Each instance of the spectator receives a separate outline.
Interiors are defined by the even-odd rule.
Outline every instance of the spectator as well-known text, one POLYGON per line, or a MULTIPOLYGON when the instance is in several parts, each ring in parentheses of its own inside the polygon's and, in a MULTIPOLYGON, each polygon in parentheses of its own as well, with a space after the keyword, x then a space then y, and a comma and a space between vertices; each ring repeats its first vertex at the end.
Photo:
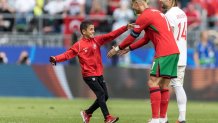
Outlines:
POLYGON ((201 7, 201 8, 205 9, 207 14, 208 25, 211 29, 212 28, 215 26, 218 16, 218 1, 216 0, 193 0, 191 1, 197 5, 200 5, 201 7))
POLYGON ((35 6, 35 0, 16 0, 14 4, 15 4, 16 14, 16 27, 17 31, 21 31, 22 32, 27 31, 29 22, 32 20, 33 16, 33 10, 35 6))
POLYGON ((44 0, 36 0, 36 4, 34 8, 34 14, 35 16, 39 16, 43 14, 44 0))
POLYGON ((50 1, 44 6, 45 14, 49 14, 51 16, 47 18, 44 18, 43 23, 43 33, 53 33, 53 32, 57 33, 61 32, 61 26, 63 22, 62 18, 57 19, 53 18, 53 16, 57 16, 60 15, 60 16, 62 15, 64 10, 65 2, 61 0, 54 0, 50 1))
POLYGON ((195 5, 194 7, 193 3, 190 2, 190 4, 189 2, 187 8, 184 9, 185 14, 186 13, 188 20, 187 24, 188 22, 188 30, 194 30, 199 29, 201 21, 199 20, 201 20, 199 11, 196 9, 195 10, 195 5))
POLYGON ((195 50, 194 57, 196 67, 209 68, 214 68, 215 66, 215 47, 214 43, 210 40, 208 38, 208 31, 202 31, 200 35, 200 42, 198 42, 198 43, 195 50))
POLYGON ((105 26, 100 26, 101 24, 105 22, 106 13, 105 12, 102 8, 103 7, 99 4, 99 0, 93 0, 91 10, 89 14, 92 21, 95 27, 96 31, 102 31, 104 30, 100 28, 105 28, 105 26))
POLYGON ((86 0, 85 5, 85 13, 88 14, 90 13, 92 6, 92 4, 94 0, 86 0))
POLYGON ((112 15, 114 13, 115 9, 119 7, 121 5, 119 4, 121 0, 108 0, 108 15, 112 15))
POLYGON ((7 64, 8 63, 8 59, 5 53, 6 52, 0 52, 0 64, 7 64))
POLYGON ((54 15, 59 13, 63 13, 65 4, 63 0, 51 0, 53 1, 49 1, 44 7, 44 9, 46 12, 47 13, 51 15, 54 15))
POLYGON ((30 20, 28 30, 26 31, 30 32, 34 32, 39 31, 39 27, 40 29, 39 24, 40 20, 39 22, 39 16, 43 15, 44 0, 36 0, 36 2, 35 0, 36 4, 33 10, 34 18, 30 20))
POLYGON ((85 16, 85 0, 66 0, 65 3, 64 13, 65 15, 78 16, 85 16))
POLYGON ((218 3, 217 0, 207 0, 206 2, 206 6, 208 14, 208 17, 212 17, 216 15, 217 13, 216 14, 217 10, 218 5, 217 7, 218 3))
POLYGON ((14 4, 15 4, 15 8, 17 13, 32 13, 35 6, 35 0, 16 0, 14 4))
POLYGON ((206 5, 207 9, 207 13, 209 14, 207 14, 209 21, 208 26, 211 28, 213 28, 215 25, 218 18, 218 1, 216 0, 207 0, 207 5, 206 3, 207 7, 206 5))
POLYGON ((30 62, 28 52, 24 50, 25 51, 22 51, 17 62, 17 64, 24 65, 30 65, 30 62))
MULTIPOLYGON (((9 17, 2 15, 0 21, 0 30, 3 31, 12 31, 13 29, 14 22, 14 18, 12 17, 13 16, 9 17)), ((0 13, 5 14, 11 14, 15 12, 15 9, 10 6, 7 1, 8 0, 1 0, 0 3, 0 13)))
POLYGON ((118 8, 117 7, 113 13, 113 17, 115 21, 115 23, 113 25, 113 30, 118 28, 122 26, 123 25, 127 24, 132 20, 134 19, 134 15, 133 11, 129 8, 129 4, 128 0, 121 0, 119 4, 120 6, 118 8))
MULTIPOLYGON (((93 6, 93 2, 96 1, 96 0, 84 0, 86 1, 85 4, 85 13, 88 14, 90 13, 91 9, 93 6)), ((104 12, 107 12, 108 0, 98 0, 97 1, 98 3, 98 5, 100 5, 104 12)))

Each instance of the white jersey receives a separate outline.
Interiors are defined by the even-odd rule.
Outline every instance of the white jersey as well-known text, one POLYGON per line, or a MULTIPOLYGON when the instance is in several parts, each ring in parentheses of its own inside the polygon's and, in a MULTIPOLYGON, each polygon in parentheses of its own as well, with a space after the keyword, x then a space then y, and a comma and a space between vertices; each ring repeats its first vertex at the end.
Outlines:
POLYGON ((183 10, 182 10, 178 7, 173 7, 167 11, 166 14, 165 14, 171 26, 171 28, 172 26, 174 31, 173 34, 174 32, 174 37, 175 39, 180 52, 179 63, 178 61, 178 66, 186 66, 187 62, 187 17, 183 10))

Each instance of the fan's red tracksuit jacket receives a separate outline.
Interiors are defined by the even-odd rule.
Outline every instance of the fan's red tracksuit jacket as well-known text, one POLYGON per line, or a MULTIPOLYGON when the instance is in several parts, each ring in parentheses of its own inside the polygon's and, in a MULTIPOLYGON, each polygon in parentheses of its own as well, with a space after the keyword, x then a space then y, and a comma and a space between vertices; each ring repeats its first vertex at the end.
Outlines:
POLYGON ((56 62, 62 62, 70 59, 76 56, 78 56, 82 72, 83 77, 95 76, 99 76, 103 75, 103 67, 100 49, 101 46, 106 43, 112 41, 117 37, 123 33, 128 29, 126 28, 128 27, 124 26, 107 34, 99 35, 101 36, 96 36, 93 38, 88 38, 90 39, 84 38, 80 39, 79 41, 75 43, 72 47, 65 52, 59 55, 55 56, 56 60, 56 62))

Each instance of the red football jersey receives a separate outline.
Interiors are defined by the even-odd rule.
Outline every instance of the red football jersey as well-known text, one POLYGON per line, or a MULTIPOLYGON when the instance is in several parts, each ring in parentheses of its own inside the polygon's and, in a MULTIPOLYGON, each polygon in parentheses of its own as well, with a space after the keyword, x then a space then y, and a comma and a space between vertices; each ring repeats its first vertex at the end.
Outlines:
POLYGON ((77 42, 69 49, 65 52, 59 55, 55 56, 57 62, 62 62, 70 59, 76 56, 78 56, 82 72, 83 77, 94 76, 98 76, 103 75, 103 67, 100 49, 101 46, 106 43, 110 41, 112 41, 117 37, 123 33, 127 30, 127 27, 125 26, 122 27, 114 31, 107 34, 102 35, 94 37, 89 39, 83 38, 77 42))
POLYGON ((159 11, 154 9, 148 8, 138 17, 135 23, 136 23, 136 25, 129 36, 119 45, 120 49, 122 49, 128 46, 138 37, 142 30, 146 31, 145 32, 144 38, 140 40, 141 42, 142 43, 135 43, 138 44, 136 45, 134 44, 135 46, 131 47, 132 49, 140 47, 141 46, 136 46, 139 45, 143 45, 147 43, 150 39, 151 40, 154 46, 155 50, 155 58, 169 55, 173 54, 177 54, 179 53, 179 49, 178 48, 175 40, 170 26, 164 14, 159 11), (146 42, 143 43, 143 40, 144 41, 146 42))

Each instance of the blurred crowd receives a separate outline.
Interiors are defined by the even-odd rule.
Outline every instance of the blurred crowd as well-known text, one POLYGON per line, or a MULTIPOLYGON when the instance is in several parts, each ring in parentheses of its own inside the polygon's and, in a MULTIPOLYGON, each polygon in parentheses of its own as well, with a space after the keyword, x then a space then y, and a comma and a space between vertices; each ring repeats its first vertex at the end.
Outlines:
MULTIPOLYGON (((23 52, 22 50, 15 64, 22 65, 30 65, 31 63, 30 64, 29 53, 27 51, 23 50, 23 52)), ((8 64, 8 58, 6 53, 1 51, 0 54, 0 64, 8 64)))
MULTIPOLYGON (((123 23, 125 24, 134 19, 134 14, 130 7, 130 0, 0 0, 0 31, 23 31, 30 32, 39 30, 38 28, 42 28, 43 33, 47 33, 54 32, 59 33, 63 32, 63 28, 64 20, 67 16, 78 16, 86 18, 88 17, 94 19, 95 25, 99 31, 109 31, 123 23), (112 18, 109 23, 108 18, 112 18), (39 20, 42 25, 42 27, 40 27, 39 20), (41 17, 43 19, 38 19, 41 17)), ((200 28, 218 29, 218 0, 181 0, 180 5, 186 13, 188 17, 188 24, 189 30, 196 30, 200 28)), ((150 0, 151 7, 161 9, 160 5, 159 0, 150 0)))
MULTIPOLYGON (((67 24, 69 18, 83 18, 79 20, 81 21, 88 18, 92 20, 95 26, 97 33, 102 33, 117 29, 121 26, 134 21, 135 19, 135 15, 130 6, 131 0, 0 0, 0 32, 16 32, 50 34, 63 34, 67 32, 66 26, 73 26, 73 32, 71 31, 73 37, 72 41, 77 41, 80 35, 78 28, 80 22, 77 21, 67 24), (76 25, 77 27, 77 32, 74 27, 76 25)), ((179 3, 180 7, 184 10, 187 15, 188 19, 188 31, 196 31, 201 32, 201 36, 199 32, 199 41, 196 41, 196 49, 195 60, 197 65, 200 65, 203 61, 196 59, 205 56, 209 56, 216 57, 211 51, 202 51, 202 47, 211 47, 213 43, 213 47, 218 46, 218 0, 180 0, 179 3), (200 44, 204 40, 210 40, 211 43, 207 46, 206 43, 200 44), (204 55, 204 52, 206 52, 207 55, 204 55)), ((161 6, 159 0, 150 0, 150 6, 157 9, 161 10, 161 6)), ((129 64, 130 60, 129 55, 127 55, 120 59, 119 63, 122 64, 124 63, 129 64)), ((114 41, 112 45, 116 45, 120 41, 129 33, 127 32, 122 35, 118 40, 114 41)), ((116 57, 113 60, 114 64, 117 64, 118 60, 116 57)), ((5 58, 1 61, 7 61, 5 58)), ((209 48, 209 49, 216 49, 214 48, 209 48)), ((208 48, 203 48, 207 50, 208 48)), ((0 54, 4 56, 6 55, 0 54)))

